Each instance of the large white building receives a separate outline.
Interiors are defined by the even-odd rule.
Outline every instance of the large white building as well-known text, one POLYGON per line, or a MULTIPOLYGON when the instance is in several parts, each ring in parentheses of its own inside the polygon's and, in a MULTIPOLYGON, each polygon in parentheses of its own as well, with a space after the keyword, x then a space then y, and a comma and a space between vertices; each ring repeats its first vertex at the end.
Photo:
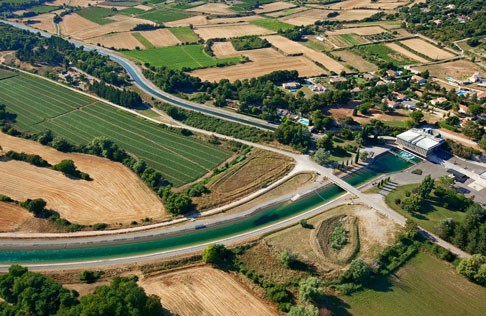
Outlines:
POLYGON ((397 144, 401 147, 408 150, 413 152, 425 158, 432 153, 435 149, 439 147, 444 143, 444 139, 437 133, 435 135, 431 129, 416 129, 414 128, 397 135, 397 144))

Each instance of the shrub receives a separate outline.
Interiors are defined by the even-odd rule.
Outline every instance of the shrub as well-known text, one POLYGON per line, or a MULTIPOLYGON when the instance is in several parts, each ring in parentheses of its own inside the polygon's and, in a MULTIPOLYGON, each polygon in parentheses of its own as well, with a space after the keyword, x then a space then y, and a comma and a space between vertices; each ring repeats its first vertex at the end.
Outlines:
POLYGON ((100 272, 96 271, 84 271, 80 273, 80 281, 82 281, 89 284, 94 282, 99 279, 101 275, 100 272))

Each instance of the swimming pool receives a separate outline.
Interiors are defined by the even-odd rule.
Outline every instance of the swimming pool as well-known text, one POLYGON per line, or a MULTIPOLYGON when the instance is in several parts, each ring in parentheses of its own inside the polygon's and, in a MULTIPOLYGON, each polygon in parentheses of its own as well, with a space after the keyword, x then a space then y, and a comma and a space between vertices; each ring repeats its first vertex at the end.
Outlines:
POLYGON ((298 122, 304 125, 309 126, 310 124, 310 120, 308 119, 302 118, 298 120, 298 122))

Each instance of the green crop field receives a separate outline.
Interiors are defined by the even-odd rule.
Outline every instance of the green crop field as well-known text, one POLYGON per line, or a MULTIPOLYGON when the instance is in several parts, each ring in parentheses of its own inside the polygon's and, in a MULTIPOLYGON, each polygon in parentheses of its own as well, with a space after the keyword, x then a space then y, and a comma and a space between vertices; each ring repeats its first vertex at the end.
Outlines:
POLYGON ((196 43, 199 39, 198 35, 189 27, 176 27, 168 29, 170 30, 170 31, 177 39, 183 43, 196 43))
POLYGON ((371 45, 361 46, 357 51, 362 53, 369 54, 377 57, 385 62, 390 62, 396 65, 401 66, 409 64, 413 64, 415 62, 407 57, 395 51, 388 47, 381 44, 373 44, 371 45))
POLYGON ((91 21, 101 25, 112 23, 113 21, 106 18, 117 14, 117 12, 111 10, 111 9, 99 7, 89 7, 91 8, 84 9, 80 11, 75 12, 85 18, 91 21))
POLYGON ((281 20, 268 18, 266 19, 262 19, 258 20, 250 21, 250 23, 276 32, 281 29, 281 30, 285 30, 294 28, 294 26, 280 21, 281 20))
POLYGON ((220 59, 215 58, 208 55, 203 51, 203 45, 178 45, 180 46, 175 46, 160 48, 141 50, 127 51, 122 53, 143 63, 148 63, 156 67, 165 66, 172 69, 184 69, 182 68, 193 69, 211 67, 223 64, 237 64, 241 59, 240 57, 236 57, 220 59))
POLYGON ((147 39, 140 33, 138 32, 134 33, 133 32, 133 36, 141 43, 147 48, 155 48, 155 46, 147 39))
POLYGON ((362 40, 360 36, 356 34, 341 34, 340 37, 345 41, 349 43, 351 44, 349 45, 356 45, 361 44, 365 42, 366 41, 362 40))
POLYGON ((147 11, 141 9, 135 8, 125 8, 127 9, 120 10, 119 13, 125 15, 136 15, 141 14, 147 11))
POLYGON ((368 289, 346 297, 341 297, 345 304, 349 304, 349 307, 336 307, 335 315, 379 316, 434 315, 449 316, 464 315, 486 315, 486 288, 473 284, 455 272, 453 267, 427 253, 420 253, 393 276, 390 281, 386 280, 374 284, 374 289, 368 289))
POLYGON ((173 21, 186 18, 190 16, 191 16, 191 14, 185 11, 180 10, 168 9, 164 9, 160 10, 152 10, 142 14, 138 15, 138 17, 149 20, 161 24, 167 22, 173 21))
POLYGON ((177 132, 135 116, 129 113, 112 107, 87 96, 77 93, 42 79, 23 75, 0 81, 0 103, 7 105, 7 111, 17 115, 15 125, 24 131, 39 132, 49 129, 56 135, 62 136, 72 142, 79 144, 86 144, 95 137, 104 136, 112 140, 132 154, 146 161, 148 165, 162 172, 165 178, 176 186, 193 181, 214 168, 229 157, 230 153, 225 151, 220 148, 203 142, 191 137, 186 137, 177 132))
POLYGON ((17 75, 17 73, 15 73, 15 72, 0 68, 0 80, 12 77, 17 75))
POLYGON ((49 13, 49 12, 57 10, 63 7, 58 6, 40 5, 39 6, 35 6, 31 8, 28 9, 28 11, 33 12, 39 14, 49 13))

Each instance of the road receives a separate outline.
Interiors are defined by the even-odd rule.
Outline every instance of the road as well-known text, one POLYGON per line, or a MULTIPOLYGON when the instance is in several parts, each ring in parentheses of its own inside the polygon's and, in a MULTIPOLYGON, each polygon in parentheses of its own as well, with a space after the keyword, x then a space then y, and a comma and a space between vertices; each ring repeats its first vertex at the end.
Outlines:
MULTIPOLYGON (((293 158, 297 162, 294 170, 303 171, 307 170, 317 172, 358 198, 360 202, 373 208, 401 225, 405 224, 405 218, 387 207, 381 196, 365 194, 333 174, 333 169, 323 167, 315 163, 309 156, 296 154, 261 144, 254 143, 190 127, 185 127, 195 132, 212 135, 225 139, 238 141, 247 145, 279 153, 293 158)), ((121 238, 127 239, 126 231, 122 236, 119 231, 114 235, 76 238, 61 236, 54 241, 50 239, 53 235, 27 235, 23 240, 7 239, 1 239, 0 248, 28 246, 42 247, 46 246, 75 244, 80 245, 96 242, 101 243, 109 243, 121 238)), ((164 258, 175 255, 192 253, 202 249, 208 244, 199 245, 148 255, 78 263, 66 263, 39 265, 27 265, 35 269, 74 268, 115 264, 119 264, 164 258)), ((226 244, 238 242, 297 223, 300 219, 307 218, 320 213, 329 207, 333 202, 329 202, 310 211, 298 215, 292 218, 249 232, 217 241, 226 244)), ((147 82, 145 88, 148 93, 160 99, 166 97, 173 102, 180 102, 176 98, 161 91, 147 82)), ((122 59, 118 56, 113 55, 115 61, 125 62, 125 67, 132 70, 131 75, 135 78, 139 78, 142 84, 147 80, 139 74, 140 70, 130 62, 122 59)), ((455 247, 439 239, 424 230, 425 235, 430 236, 433 241, 443 246, 459 256, 469 256, 455 247)), ((159 233, 163 234, 174 233, 180 233, 187 229, 186 223, 179 226, 163 227, 159 233)), ((148 230, 133 231, 132 238, 153 238, 155 232, 148 230)), ((143 117, 148 120, 161 124, 161 122, 145 116, 137 112, 112 104, 110 105, 143 117)), ((241 123, 235 113, 225 114, 231 117, 224 117, 219 113, 209 114, 225 119, 230 119, 241 123)), ((183 104, 174 104, 178 106, 190 106, 185 99, 183 104)), ((250 120, 245 123, 256 127, 255 122, 250 120)), ((5 270, 8 265, 2 265, 0 270, 5 270)), ((202 105, 205 114, 207 109, 202 105)), ((100 52, 99 47, 94 48, 100 52)), ((247 120, 252 118, 243 117, 247 120)), ((191 224, 191 231, 194 225, 191 224)))

